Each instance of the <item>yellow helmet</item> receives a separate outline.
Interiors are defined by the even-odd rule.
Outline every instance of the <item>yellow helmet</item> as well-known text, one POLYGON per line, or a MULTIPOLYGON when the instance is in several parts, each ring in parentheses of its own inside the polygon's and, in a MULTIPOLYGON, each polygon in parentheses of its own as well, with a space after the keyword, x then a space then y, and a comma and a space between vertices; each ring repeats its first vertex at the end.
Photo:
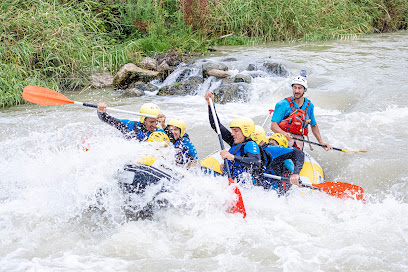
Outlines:
POLYGON ((283 135, 279 133, 275 133, 268 139, 272 139, 274 140, 281 146, 283 146, 287 148, 288 146, 288 142, 287 138, 283 135))
POLYGON ((184 120, 177 118, 172 118, 168 123, 168 125, 174 126, 180 129, 180 138, 184 136, 186 129, 186 124, 184 120))
MULTIPOLYGON (((155 104, 151 103, 146 103, 142 105, 140 109, 140 113, 152 115, 156 116, 160 114, 161 112, 160 108, 155 104)), ((146 117, 142 116, 140 118, 140 122, 143 123, 146 117)))
POLYGON ((258 125, 255 125, 255 130, 251 135, 252 140, 253 140, 259 145, 261 141, 265 141, 265 133, 266 135, 264 128, 258 125))
POLYGON ((166 147, 170 142, 169 138, 164 132, 160 131, 153 131, 148 138, 148 142, 164 142, 166 143, 166 147))
POLYGON ((255 130, 255 126, 254 121, 250 118, 244 117, 240 117, 242 118, 237 118, 232 121, 230 125, 230 128, 237 127, 239 127, 245 137, 250 137, 250 136, 255 130))

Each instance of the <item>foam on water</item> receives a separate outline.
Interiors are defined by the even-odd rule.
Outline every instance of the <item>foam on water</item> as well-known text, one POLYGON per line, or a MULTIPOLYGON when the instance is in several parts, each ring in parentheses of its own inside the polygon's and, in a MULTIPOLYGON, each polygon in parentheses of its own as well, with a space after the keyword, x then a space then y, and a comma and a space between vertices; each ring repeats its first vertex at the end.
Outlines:
MULTIPOLYGON (((307 150, 323 167, 326 179, 362 185, 367 194, 367 202, 338 199, 316 191, 294 188, 287 197, 279 197, 274 193, 250 186, 240 186, 248 215, 245 220, 238 214, 229 214, 226 210, 233 197, 226 178, 207 176, 196 170, 177 169, 183 178, 178 182, 168 184, 170 191, 165 195, 173 207, 157 211, 152 220, 127 221, 122 208, 124 199, 117 185, 123 165, 136 161, 146 154, 161 152, 165 156, 172 156, 170 149, 161 149, 146 143, 135 143, 124 140, 119 132, 98 119, 94 110, 72 106, 50 107, 23 105, 0 112, 0 270, 5 271, 408 271, 408 177, 406 169, 408 102, 402 79, 408 59, 406 51, 407 33, 403 32, 348 41, 300 44, 279 44, 274 47, 234 49, 225 52, 243 61, 229 64, 231 69, 242 70, 250 61, 270 57, 283 61, 291 74, 306 68, 310 85, 307 95, 316 105, 316 115, 323 138, 334 146, 350 150, 368 150, 368 153, 326 152, 314 145, 314 151, 307 150), (105 193, 100 204, 96 195, 101 187, 105 193), (100 209, 88 209, 96 205, 100 209)), ((196 96, 174 97, 148 96, 126 100, 98 92, 88 94, 71 94, 70 98, 94 103, 104 100, 111 106, 136 112, 142 102, 158 103, 168 118, 179 117, 187 121, 187 131, 198 150, 200 159, 219 149, 218 137, 208 124, 207 104, 202 96, 207 89, 217 87, 218 81, 204 83, 196 96)), ((236 102, 216 105, 221 122, 227 127, 232 119, 243 115, 252 117, 257 124, 262 124, 277 101, 290 95, 290 78, 256 77, 251 84, 249 102, 236 102)), ((136 203, 143 203, 144 198, 135 198, 136 203)), ((219 60, 224 57, 215 56, 210 60, 219 60)))

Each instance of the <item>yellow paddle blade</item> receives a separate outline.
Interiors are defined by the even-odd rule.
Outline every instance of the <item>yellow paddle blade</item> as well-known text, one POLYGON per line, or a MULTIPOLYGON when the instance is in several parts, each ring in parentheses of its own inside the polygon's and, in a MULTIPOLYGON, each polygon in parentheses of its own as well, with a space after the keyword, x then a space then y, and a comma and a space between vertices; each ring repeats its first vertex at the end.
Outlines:
POLYGON ((355 153, 361 152, 362 153, 368 152, 369 151, 363 150, 356 150, 358 151, 348 150, 343 149, 340 151, 344 152, 355 153))
POLYGON ((147 156, 142 157, 138 162, 146 165, 153 166, 153 164, 157 159, 156 157, 147 155, 147 156))
POLYGON ((216 172, 222 174, 221 168, 220 167, 220 163, 212 156, 211 156, 204 158, 200 163, 200 165, 216 172))

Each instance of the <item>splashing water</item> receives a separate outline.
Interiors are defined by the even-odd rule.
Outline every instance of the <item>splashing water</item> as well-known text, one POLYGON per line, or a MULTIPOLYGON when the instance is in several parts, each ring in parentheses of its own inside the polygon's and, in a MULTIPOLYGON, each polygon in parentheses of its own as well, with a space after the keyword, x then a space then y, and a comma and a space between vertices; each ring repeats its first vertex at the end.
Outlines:
MULTIPOLYGON (((408 56, 408 32, 399 32, 344 41, 307 43, 273 44, 263 47, 221 48, 219 53, 208 58, 212 61, 220 61, 226 56, 235 57, 238 61, 226 63, 232 71, 243 71, 251 62, 256 65, 269 58, 284 64, 292 75, 306 69, 310 87, 305 95, 315 103, 315 113, 323 138, 336 147, 352 150, 368 150, 368 153, 350 154, 334 151, 326 152, 319 148, 309 152, 323 167, 326 179, 358 184, 364 188, 368 196, 366 204, 359 201, 338 199, 319 192, 294 188, 287 197, 278 197, 275 193, 244 185, 241 190, 248 215, 244 221, 239 214, 226 213, 226 206, 232 200, 227 178, 207 176, 196 170, 177 169, 184 178, 168 185, 172 189, 165 194, 172 207, 158 210, 150 220, 128 221, 122 209, 124 198, 117 184, 125 164, 135 162, 153 150, 149 144, 125 141, 118 131, 100 121, 93 110, 72 106, 48 107, 32 105, 24 105, 0 111, 0 271, 408 271, 408 177, 406 167, 408 148, 406 141, 408 137, 408 95, 403 88, 406 84, 408 56), (98 193, 101 188, 107 193, 97 209, 89 209, 98 204, 98 193)), ((210 77, 193 96, 177 97, 148 96, 125 100, 96 91, 89 94, 67 93, 70 99, 92 102, 106 101, 109 106, 137 111, 143 102, 153 102, 159 105, 168 118, 179 117, 186 121, 187 129, 201 159, 219 149, 217 135, 209 127, 206 101, 201 96, 209 89, 218 87, 220 82, 210 77)), ((249 102, 232 102, 216 106, 220 121, 227 126, 232 119, 244 115, 252 118, 260 125, 277 102, 290 94, 290 78, 260 76, 252 79, 249 102)), ((199 59, 191 73, 195 75, 199 69, 199 59)))

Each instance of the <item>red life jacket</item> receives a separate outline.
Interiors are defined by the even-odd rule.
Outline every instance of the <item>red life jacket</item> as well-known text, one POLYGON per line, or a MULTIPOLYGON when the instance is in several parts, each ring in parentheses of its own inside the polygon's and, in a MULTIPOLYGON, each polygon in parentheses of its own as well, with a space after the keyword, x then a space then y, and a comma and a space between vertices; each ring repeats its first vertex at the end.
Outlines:
POLYGON ((296 109, 292 100, 291 97, 286 98, 286 99, 289 103, 292 110, 292 112, 288 117, 284 119, 279 123, 279 127, 284 131, 299 135, 303 135, 307 136, 308 134, 308 123, 311 121, 308 118, 307 111, 310 104, 310 99, 308 102, 305 109, 304 110, 300 109, 296 109))

